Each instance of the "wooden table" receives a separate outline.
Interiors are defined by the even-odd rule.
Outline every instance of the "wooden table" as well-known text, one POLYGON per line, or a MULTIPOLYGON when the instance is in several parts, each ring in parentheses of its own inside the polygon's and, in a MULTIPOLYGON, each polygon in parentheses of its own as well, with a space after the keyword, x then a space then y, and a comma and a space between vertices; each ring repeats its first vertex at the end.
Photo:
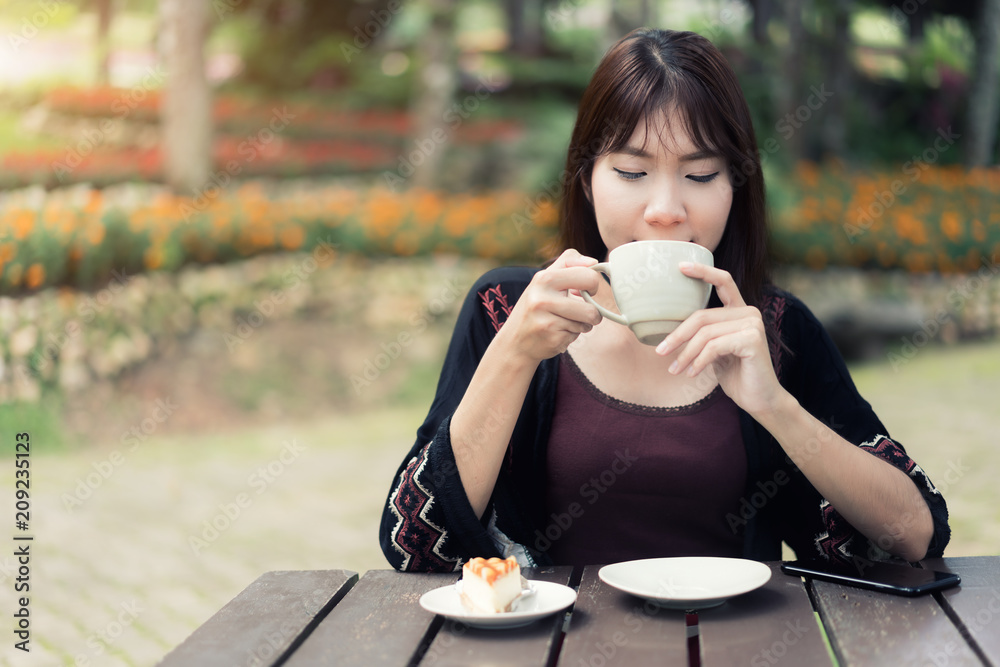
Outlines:
POLYGON ((772 562, 773 576, 765 586, 696 615, 662 609, 603 584, 595 566, 575 572, 569 567, 524 570, 528 578, 566 584, 578 588, 577 603, 570 609, 517 629, 491 630, 471 628, 424 611, 417 603, 422 593, 458 580, 459 574, 407 574, 377 569, 360 576, 348 571, 279 571, 263 574, 162 660, 163 667, 233 666, 386 665, 555 665, 561 667, 607 667, 613 665, 685 665, 816 666, 833 664, 827 642, 841 665, 911 666, 1000 665, 1000 556, 924 560, 925 567, 958 572, 963 585, 932 596, 905 598, 820 582, 807 582, 784 574, 772 562))

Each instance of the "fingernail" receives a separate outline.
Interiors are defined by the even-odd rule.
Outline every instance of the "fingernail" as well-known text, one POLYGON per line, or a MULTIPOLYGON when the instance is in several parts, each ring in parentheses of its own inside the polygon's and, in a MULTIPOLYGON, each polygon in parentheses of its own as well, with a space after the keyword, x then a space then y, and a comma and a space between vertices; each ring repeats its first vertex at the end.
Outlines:
POLYGON ((679 269, 688 269, 693 267, 694 266, 693 262, 687 261, 683 261, 678 264, 679 269))
POLYGON ((668 370, 671 374, 676 374, 679 368, 679 362, 675 360, 670 366, 668 370))

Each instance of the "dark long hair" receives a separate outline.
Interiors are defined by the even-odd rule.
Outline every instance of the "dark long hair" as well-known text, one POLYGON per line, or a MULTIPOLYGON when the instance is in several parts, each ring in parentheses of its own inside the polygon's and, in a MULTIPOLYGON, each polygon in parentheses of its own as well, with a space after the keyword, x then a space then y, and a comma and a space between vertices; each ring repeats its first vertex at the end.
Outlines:
POLYGON ((626 35, 605 54, 582 97, 567 156, 563 195, 560 205, 560 251, 571 247, 588 256, 603 259, 608 251, 599 233, 593 205, 588 194, 595 159, 625 146, 640 121, 648 123, 664 110, 676 106, 697 149, 721 154, 727 161, 734 195, 724 234, 714 254, 716 266, 729 271, 747 304, 761 307, 769 276, 764 181, 749 109, 737 79, 721 52, 707 39, 695 33, 640 28, 626 35))

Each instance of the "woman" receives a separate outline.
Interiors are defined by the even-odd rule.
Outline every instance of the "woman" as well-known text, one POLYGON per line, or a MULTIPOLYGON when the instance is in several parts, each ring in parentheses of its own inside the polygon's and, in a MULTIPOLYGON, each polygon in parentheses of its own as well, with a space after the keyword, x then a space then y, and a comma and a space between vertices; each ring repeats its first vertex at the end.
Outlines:
POLYGON ((862 562, 897 557, 912 561, 941 555, 950 535, 944 499, 858 394, 831 339, 802 303, 767 282, 764 185, 749 111, 733 71, 713 44, 693 33, 637 29, 608 50, 583 96, 568 154, 561 217, 562 254, 544 269, 504 268, 486 273, 471 290, 460 314, 431 409, 393 482, 379 532, 388 561, 399 570, 449 571, 473 556, 516 556, 522 565, 606 563, 645 557, 704 555, 780 560, 782 540, 799 555, 862 562), (578 295, 585 290, 605 307, 615 308, 609 286, 589 267, 623 243, 650 239, 690 241, 714 251, 715 268, 689 264, 682 271, 715 287, 709 307, 695 313, 655 348, 641 344, 628 329, 606 320, 578 295))

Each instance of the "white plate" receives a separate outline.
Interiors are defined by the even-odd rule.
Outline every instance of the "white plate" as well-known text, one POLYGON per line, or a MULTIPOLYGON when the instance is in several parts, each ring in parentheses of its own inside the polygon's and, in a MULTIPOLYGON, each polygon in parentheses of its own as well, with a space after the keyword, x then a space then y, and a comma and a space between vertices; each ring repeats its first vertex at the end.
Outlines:
POLYGON ((570 587, 555 583, 540 581, 530 581, 535 593, 524 595, 518 600, 515 610, 493 614, 476 613, 468 611, 462 604, 456 585, 445 586, 430 591, 421 596, 419 603, 425 610, 474 627, 483 628, 509 628, 522 626, 569 607, 576 599, 576 591, 570 587))
POLYGON ((636 560, 604 566, 599 571, 599 578, 609 585, 625 592, 641 597, 669 609, 691 610, 704 609, 720 605, 731 597, 751 591, 764 585, 771 578, 771 569, 761 562, 743 559, 715 557, 676 557, 636 560))

